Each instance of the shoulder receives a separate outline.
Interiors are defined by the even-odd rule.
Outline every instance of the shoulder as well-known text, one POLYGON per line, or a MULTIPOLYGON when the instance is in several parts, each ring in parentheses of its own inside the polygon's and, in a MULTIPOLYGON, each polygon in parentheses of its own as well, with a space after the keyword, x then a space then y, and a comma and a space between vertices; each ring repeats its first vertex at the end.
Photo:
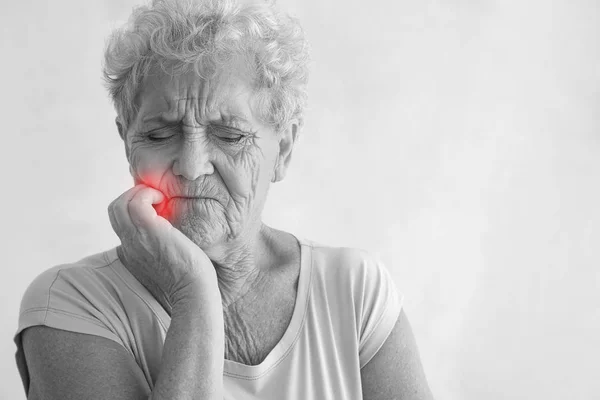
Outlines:
POLYGON ((122 271, 116 267, 116 252, 107 251, 88 256, 77 261, 54 266, 43 271, 33 279, 26 289, 21 299, 17 330, 14 338, 19 347, 19 334, 29 327, 41 325, 54 328, 108 338, 129 349, 132 348, 130 329, 132 324, 147 326, 156 319, 138 293, 133 292, 121 275, 122 271), (115 258, 110 257, 114 253, 115 258))
POLYGON ((332 246, 326 245, 312 241, 305 240, 303 243, 311 249, 311 256, 313 267, 317 276, 320 275, 329 279, 340 279, 348 284, 361 286, 371 279, 375 279, 382 274, 387 274, 387 269, 380 257, 372 252, 359 248, 339 246, 332 246))
POLYGON ((375 253, 359 248, 335 246, 329 246, 314 242, 305 240, 304 244, 310 248, 309 252, 312 264, 311 291, 313 298, 326 300, 334 297, 338 299, 342 307, 348 307, 351 303, 357 316, 379 312, 390 303, 402 303, 402 296, 398 291, 393 277, 381 258, 375 253))
POLYGON ((361 367, 375 354, 391 330, 397 320, 402 307, 403 296, 397 289, 394 279, 378 255, 359 248, 327 246, 313 242, 305 241, 311 250, 313 266, 313 275, 311 295, 316 304, 326 304, 331 315, 338 315, 344 320, 344 324, 352 323, 358 342, 361 367))
POLYGON ((56 306, 74 296, 91 300, 95 298, 101 298, 100 293, 108 286, 116 284, 113 273, 110 269, 112 262, 108 256, 108 252, 101 252, 86 257, 74 262, 56 265, 49 268, 38 274, 26 288, 21 301, 20 313, 56 306))
POLYGON ((17 330, 14 339, 17 349, 16 360, 26 388, 28 377, 23 350, 21 333, 32 327, 38 327, 30 332, 39 332, 38 338, 44 336, 51 327, 62 332, 51 331, 61 338, 81 338, 82 342, 88 343, 82 348, 90 348, 92 342, 103 348, 109 345, 102 338, 111 340, 113 348, 125 348, 137 363, 145 367, 144 371, 148 382, 157 374, 163 342, 170 320, 145 288, 126 269, 119 261, 115 248, 80 259, 74 262, 54 266, 45 270, 35 277, 25 291, 21 301, 17 330), (87 334, 84 336, 77 336, 73 334, 87 334))

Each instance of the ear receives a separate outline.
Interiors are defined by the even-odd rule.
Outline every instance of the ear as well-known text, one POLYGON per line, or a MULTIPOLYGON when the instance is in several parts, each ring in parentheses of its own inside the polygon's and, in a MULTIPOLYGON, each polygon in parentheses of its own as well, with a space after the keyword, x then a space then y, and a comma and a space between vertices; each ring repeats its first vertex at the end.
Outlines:
POLYGON ((126 133, 122 123, 121 122, 118 116, 117 118, 116 116, 115 121, 119 134, 122 140, 125 140, 126 133))
POLYGON ((289 123, 287 128, 280 133, 279 142, 279 152, 276 163, 274 167, 274 175, 271 182, 279 182, 285 177, 291 160, 294 146, 299 134, 300 124, 298 120, 294 119, 289 123))

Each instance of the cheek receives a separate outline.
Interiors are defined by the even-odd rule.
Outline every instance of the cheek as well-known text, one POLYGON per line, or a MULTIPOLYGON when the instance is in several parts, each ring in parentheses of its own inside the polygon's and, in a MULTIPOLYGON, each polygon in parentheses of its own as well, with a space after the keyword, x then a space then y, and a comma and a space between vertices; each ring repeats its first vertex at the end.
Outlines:
POLYGON ((268 153, 255 147, 241 152, 232 157, 225 157, 222 161, 222 165, 216 167, 220 174, 230 193, 235 200, 247 202, 252 200, 266 190, 271 179, 271 170, 273 161, 266 157, 268 153))
POLYGON ((169 149, 161 149, 161 151, 157 151, 154 149, 149 149, 142 146, 139 146, 132 148, 130 164, 133 170, 134 178, 136 184, 143 183, 156 188, 160 187, 159 183, 160 183, 163 177, 169 169, 172 163, 172 158, 169 149))

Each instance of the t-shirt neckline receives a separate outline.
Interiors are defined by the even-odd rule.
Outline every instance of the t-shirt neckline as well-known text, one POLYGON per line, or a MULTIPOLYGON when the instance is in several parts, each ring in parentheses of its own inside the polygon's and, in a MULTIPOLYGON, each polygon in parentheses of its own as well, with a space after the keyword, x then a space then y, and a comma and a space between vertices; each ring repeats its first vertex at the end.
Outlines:
POLYGON ((260 364, 256 365, 246 365, 230 360, 224 359, 224 374, 235 378, 246 379, 257 379, 270 371, 278 365, 292 350, 294 345, 298 339, 305 319, 311 280, 312 260, 311 261, 310 247, 306 241, 295 236, 300 246, 300 269, 298 285, 295 304, 291 320, 281 339, 260 364))
MULTIPOLYGON (((296 298, 293 312, 290 322, 281 339, 260 364, 256 365, 246 365, 235 361, 224 359, 224 375, 241 379, 257 379, 274 368, 290 353, 300 334, 305 318, 309 295, 312 271, 312 256, 309 243, 303 239, 294 236, 300 246, 300 270, 296 298)), ((143 302, 147 304, 158 318, 163 326, 168 326, 170 322, 170 317, 160 304, 140 282, 128 271, 117 256, 116 246, 107 252, 108 258, 119 266, 119 274, 126 282, 131 289, 139 295, 143 302)))

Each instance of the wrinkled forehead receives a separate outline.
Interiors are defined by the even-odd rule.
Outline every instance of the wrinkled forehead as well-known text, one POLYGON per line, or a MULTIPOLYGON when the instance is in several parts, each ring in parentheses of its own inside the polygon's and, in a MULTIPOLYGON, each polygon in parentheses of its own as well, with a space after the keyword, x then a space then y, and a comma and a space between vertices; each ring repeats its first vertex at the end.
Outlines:
POLYGON ((154 68, 143 80, 136 100, 138 107, 137 120, 158 117, 167 120, 178 120, 183 118, 188 114, 192 114, 199 120, 207 120, 225 115, 239 116, 246 119, 255 119, 254 94, 255 96, 253 72, 247 66, 240 62, 236 62, 219 68, 218 72, 209 77, 202 77, 192 68, 183 74, 173 75, 168 74, 158 68, 154 68))

